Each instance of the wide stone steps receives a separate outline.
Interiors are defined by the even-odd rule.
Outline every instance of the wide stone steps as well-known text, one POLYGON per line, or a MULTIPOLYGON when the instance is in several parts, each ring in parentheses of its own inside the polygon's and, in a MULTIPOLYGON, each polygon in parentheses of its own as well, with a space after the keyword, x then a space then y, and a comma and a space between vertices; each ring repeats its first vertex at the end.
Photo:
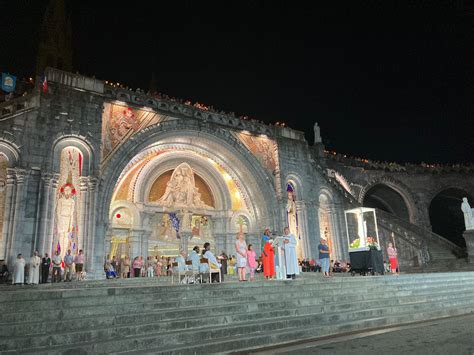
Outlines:
MULTIPOLYGON (((384 325, 391 324, 388 320, 392 314, 401 314, 394 320, 406 322, 416 318, 423 319, 429 315, 436 303, 432 302, 409 306, 394 308, 390 307, 382 307, 366 310, 339 313, 317 314, 312 314, 296 317, 282 317, 277 319, 262 319, 258 322, 251 324, 243 322, 227 325, 217 324, 210 326, 203 326, 196 330, 181 329, 173 331, 169 331, 164 334, 158 334, 145 325, 141 330, 143 333, 128 332, 125 334, 121 333, 121 339, 97 343, 98 339, 92 338, 73 347, 61 345, 57 346, 49 346, 45 349, 38 348, 30 350, 36 353, 46 351, 51 354, 57 351, 61 352, 65 350, 88 351, 96 353, 137 351, 141 353, 146 352, 156 353, 170 351, 186 344, 187 351, 196 351, 193 344, 198 344, 205 340, 210 340, 214 342, 229 338, 233 338, 250 334, 261 334, 264 338, 271 332, 294 330, 306 327, 310 328, 326 326, 330 326, 335 323, 340 325, 336 328, 340 331, 348 331, 351 322, 367 324, 375 320, 384 325)), ((443 307, 446 309, 440 313, 438 312, 434 315, 439 316, 452 314, 451 310, 461 307, 465 308, 467 304, 471 305, 471 312, 474 307, 470 298, 466 297, 443 307)), ((114 333, 101 333, 100 338, 109 336, 114 333)), ((323 333, 312 333, 312 337, 319 336, 323 333)))
POLYGON ((352 327, 359 330, 372 324, 394 324, 445 316, 459 312, 473 312, 474 273, 411 275, 376 277, 339 277, 323 281, 316 275, 306 275, 297 281, 214 284, 210 285, 150 286, 144 281, 126 285, 99 283, 95 287, 66 284, 61 288, 38 287, 21 290, 11 288, 0 293, 0 352, 19 350, 32 353, 73 353, 85 351, 94 353, 125 352, 155 353, 160 352, 199 352, 206 345, 210 352, 231 351, 255 346, 272 345, 267 339, 275 339, 270 332, 296 334, 286 341, 343 332, 352 327))

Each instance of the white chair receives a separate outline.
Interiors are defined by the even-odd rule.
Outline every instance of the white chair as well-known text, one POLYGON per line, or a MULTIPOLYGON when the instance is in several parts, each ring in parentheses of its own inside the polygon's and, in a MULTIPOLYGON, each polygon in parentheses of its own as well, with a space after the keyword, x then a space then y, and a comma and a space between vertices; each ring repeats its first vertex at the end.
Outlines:
POLYGON ((200 261, 201 264, 207 264, 208 266, 209 279, 209 283, 212 283, 212 274, 217 273, 219 274, 219 283, 223 282, 222 281, 221 270, 220 268, 216 269, 211 267, 216 265, 212 264, 210 260, 206 258, 201 258, 200 261))
POLYGON ((192 261, 187 261, 185 262, 186 268, 185 270, 180 270, 178 262, 173 262, 172 265, 172 272, 171 279, 172 285, 174 282, 174 278, 176 274, 178 277, 178 283, 181 283, 181 276, 194 276, 194 272, 191 268, 191 270, 188 269, 188 265, 191 265, 192 268, 192 261), (175 270, 177 270, 177 274, 176 272, 175 270))

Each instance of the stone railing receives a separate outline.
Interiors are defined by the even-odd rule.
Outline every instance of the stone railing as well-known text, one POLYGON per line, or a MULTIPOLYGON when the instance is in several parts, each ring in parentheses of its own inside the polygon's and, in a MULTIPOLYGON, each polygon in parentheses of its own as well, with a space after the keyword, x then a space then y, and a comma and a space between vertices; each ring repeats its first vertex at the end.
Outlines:
POLYGON ((39 96, 34 91, 24 96, 18 97, 8 101, 0 103, 0 121, 2 121, 12 117, 16 115, 33 109, 39 107, 39 96))
POLYGON ((303 141, 305 140, 304 133, 287 127, 269 125, 256 120, 251 119, 245 120, 230 114, 203 109, 192 105, 176 101, 177 100, 156 97, 152 95, 148 95, 142 92, 136 92, 106 85, 104 88, 104 94, 107 98, 133 104, 160 111, 168 112, 209 122, 239 130, 246 131, 256 134, 260 134, 272 137, 278 136, 303 141))
POLYGON ((422 164, 412 164, 408 163, 404 164, 400 164, 393 162, 382 162, 369 160, 367 159, 355 158, 340 154, 337 154, 333 152, 325 152, 325 158, 330 161, 350 167, 356 167, 363 168, 367 170, 382 170, 388 172, 424 173, 429 173, 433 174, 442 173, 451 173, 455 172, 462 173, 474 173, 474 164, 454 164, 450 165, 428 164, 420 163, 422 164))
POLYGON ((393 232, 396 232, 401 236, 405 236, 405 239, 413 244, 417 244, 421 247, 422 240, 429 245, 433 243, 442 246, 451 252, 459 258, 464 257, 466 253, 464 249, 435 233, 427 229, 418 226, 387 212, 377 209, 376 212, 379 223, 390 225, 399 230, 393 232))

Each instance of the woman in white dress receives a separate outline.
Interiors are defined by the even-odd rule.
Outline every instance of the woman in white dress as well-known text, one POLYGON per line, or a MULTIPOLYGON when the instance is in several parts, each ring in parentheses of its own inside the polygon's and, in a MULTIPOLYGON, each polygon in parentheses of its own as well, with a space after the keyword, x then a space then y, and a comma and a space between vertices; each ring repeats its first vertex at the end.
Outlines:
POLYGON ((237 240, 235 246, 236 251, 237 255, 237 266, 239 278, 239 281, 246 281, 246 277, 247 255, 247 246, 244 235, 241 231, 237 235, 237 240))
POLYGON ((21 252, 15 260, 14 265, 12 284, 19 284, 23 285, 24 283, 24 278, 25 260, 22 256, 21 252))

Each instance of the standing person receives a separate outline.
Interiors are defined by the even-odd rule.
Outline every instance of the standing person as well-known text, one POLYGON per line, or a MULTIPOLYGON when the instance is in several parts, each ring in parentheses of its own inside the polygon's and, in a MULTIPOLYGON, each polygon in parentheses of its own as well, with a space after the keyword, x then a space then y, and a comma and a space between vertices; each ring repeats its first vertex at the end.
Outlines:
POLYGON ((49 258, 48 253, 45 253, 44 257, 42 258, 41 269, 41 275, 42 273, 41 282, 43 283, 47 283, 48 281, 49 274, 51 265, 51 258, 49 258))
POLYGON ((20 252, 15 260, 14 265, 13 272, 12 285, 19 284, 23 285, 24 283, 24 277, 25 265, 26 263, 24 258, 23 258, 21 253, 20 252))
POLYGON ((235 246, 235 247, 237 254, 237 268, 239 277, 239 281, 247 281, 246 278, 247 256, 247 245, 245 241, 244 235, 241 231, 237 235, 237 240, 235 246))
POLYGON ((39 271, 41 263, 41 259, 39 256, 39 252, 36 250, 31 258, 30 257, 29 265, 28 284, 39 284, 39 271))
POLYGON ((261 241, 261 249, 259 250, 263 251, 266 244, 270 239, 271 237, 271 232, 269 228, 266 228, 264 231, 261 241))
POLYGON ((299 276, 299 268, 296 253, 296 248, 297 242, 295 237, 292 233, 291 235, 288 227, 284 227, 284 235, 285 239, 283 243, 283 246, 285 257, 286 275, 287 279, 295 279, 297 274, 299 276))
POLYGON ((267 279, 271 279, 275 277, 275 257, 274 248, 272 243, 272 239, 268 238, 265 245, 264 246, 262 254, 262 261, 264 276, 267 279))
POLYGON ((129 278, 130 276, 130 259, 128 255, 125 255, 125 256, 122 262, 121 263, 121 278, 129 278))
POLYGON ((53 267, 52 280, 53 284, 55 282, 60 282, 61 280, 61 267, 62 259, 59 253, 59 251, 56 251, 55 254, 52 259, 53 267))
POLYGON ((72 274, 74 259, 73 255, 71 254, 71 250, 69 249, 64 257, 64 282, 68 281, 72 281, 72 274))
POLYGON ((134 277, 140 277, 141 275, 140 276, 142 266, 142 262, 141 257, 138 257, 138 256, 134 258, 132 266, 134 273, 134 277))
POLYGON ((391 273, 397 273, 398 275, 398 254, 397 249, 393 246, 392 242, 389 242, 388 245, 387 250, 387 254, 389 258, 390 269, 391 273))
POLYGON ((247 262, 250 272, 250 281, 254 281, 254 277, 256 268, 257 266, 256 257, 256 253, 253 248, 253 245, 251 244, 248 245, 247 256, 247 262))
POLYGON ((153 259, 151 256, 148 256, 147 259, 147 266, 146 264, 147 270, 147 277, 149 277, 153 278, 154 276, 154 269, 155 267, 153 259))
POLYGON ((81 281, 84 279, 83 272, 84 271, 83 267, 84 261, 84 256, 83 251, 84 250, 80 249, 78 254, 74 259, 75 269, 76 275, 76 279, 80 281, 81 281))
POLYGON ((318 245, 319 255, 319 259, 321 267, 321 273, 322 271, 325 278, 330 277, 329 273, 330 255, 330 250, 326 240, 322 238, 320 240, 320 244, 318 245))
POLYGON ((154 260, 155 272, 155 276, 161 276, 161 265, 160 260, 158 256, 159 255, 156 255, 154 260))
POLYGON ((224 250, 223 250, 219 256, 219 259, 222 265, 222 274, 225 275, 227 274, 227 265, 228 257, 224 250))

